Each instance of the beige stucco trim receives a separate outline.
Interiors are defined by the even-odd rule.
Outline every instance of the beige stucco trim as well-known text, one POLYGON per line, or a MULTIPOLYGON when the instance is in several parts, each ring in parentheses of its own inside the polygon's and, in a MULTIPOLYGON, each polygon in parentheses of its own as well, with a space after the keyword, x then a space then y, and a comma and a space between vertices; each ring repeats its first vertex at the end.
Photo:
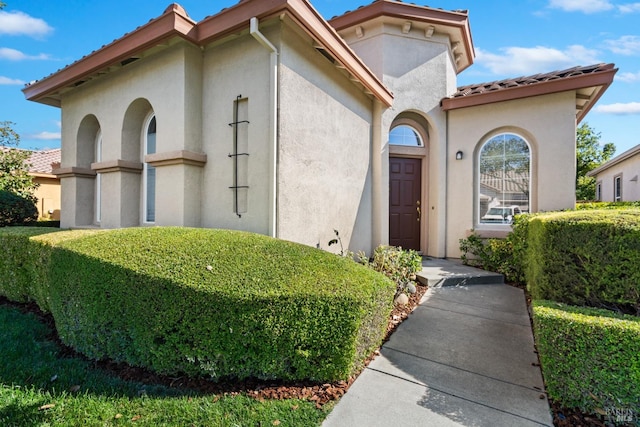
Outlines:
POLYGON ((466 236, 468 237, 472 235, 475 235, 483 239, 502 239, 506 238, 508 234, 512 231, 512 226, 507 226, 503 229, 479 229, 467 230, 466 236))
POLYGON ((144 160, 147 163, 155 167, 174 165, 190 165, 204 167, 207 161, 207 155, 203 153, 198 153, 185 150, 178 150, 180 151, 175 151, 145 155, 144 160))
POLYGON ((74 167, 68 167, 64 168, 55 169, 51 172, 59 178, 81 177, 90 178, 95 178, 96 174, 94 170, 86 168, 74 167))
POLYGON ((57 177, 56 175, 47 173, 31 172, 28 174, 35 178, 47 178, 56 179, 57 177))
POLYGON ((126 161, 121 159, 116 160, 94 163, 91 164, 91 169, 96 172, 101 174, 117 172, 141 173, 143 167, 141 163, 137 162, 126 161))

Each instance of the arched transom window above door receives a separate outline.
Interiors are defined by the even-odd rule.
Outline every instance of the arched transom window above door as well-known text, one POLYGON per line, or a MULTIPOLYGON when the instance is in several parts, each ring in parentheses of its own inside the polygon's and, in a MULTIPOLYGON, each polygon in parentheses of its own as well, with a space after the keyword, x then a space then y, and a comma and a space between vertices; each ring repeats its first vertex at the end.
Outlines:
POLYGON ((400 124, 392 129, 389 134, 389 144, 393 145, 413 147, 423 147, 424 143, 418 131, 412 127, 408 125, 404 124, 400 124))
POLYGON ((477 196, 479 224, 511 224, 515 215, 530 211, 531 161, 531 151, 529 145, 525 139, 518 135, 510 133, 503 133, 492 137, 483 144, 478 154, 478 191, 477 196))

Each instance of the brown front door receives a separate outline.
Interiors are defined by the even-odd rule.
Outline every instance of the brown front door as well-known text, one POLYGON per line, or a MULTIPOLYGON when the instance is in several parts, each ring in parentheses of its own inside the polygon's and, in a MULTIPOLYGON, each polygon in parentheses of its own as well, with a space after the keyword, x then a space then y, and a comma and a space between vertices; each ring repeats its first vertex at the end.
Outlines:
POLYGON ((400 246, 404 249, 420 250, 421 197, 421 159, 401 158, 390 157, 390 198, 389 243, 393 246, 400 246))

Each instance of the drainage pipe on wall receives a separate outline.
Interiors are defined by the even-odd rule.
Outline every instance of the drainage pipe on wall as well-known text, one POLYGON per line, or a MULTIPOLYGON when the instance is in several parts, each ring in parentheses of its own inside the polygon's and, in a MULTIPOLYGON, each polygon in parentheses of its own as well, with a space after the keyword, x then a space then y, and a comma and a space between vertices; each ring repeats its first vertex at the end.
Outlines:
POLYGON ((270 112, 269 137, 270 143, 269 164, 269 235, 272 237, 278 237, 277 222, 277 169, 278 147, 277 133, 278 113, 278 57, 279 53, 277 49, 259 30, 259 22, 257 17, 252 17, 250 21, 250 35, 255 39, 270 52, 270 112))
POLYGON ((381 102, 376 99, 373 102, 372 133, 371 160, 372 192, 372 242, 371 252, 372 254, 376 247, 384 243, 383 238, 383 225, 382 168, 382 149, 383 145, 381 124, 382 120, 382 112, 383 108, 381 102))

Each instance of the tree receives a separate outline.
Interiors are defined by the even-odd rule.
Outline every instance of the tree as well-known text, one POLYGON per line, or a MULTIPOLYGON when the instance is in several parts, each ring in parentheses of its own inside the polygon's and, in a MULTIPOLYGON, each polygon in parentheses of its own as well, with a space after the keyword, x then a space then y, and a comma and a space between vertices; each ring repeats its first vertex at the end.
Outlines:
POLYGON ((576 194, 576 200, 594 200, 596 196, 595 193, 595 187, 596 183, 594 177, 587 177, 586 174, 610 159, 616 151, 616 146, 612 143, 600 144, 601 133, 597 133, 587 123, 583 123, 577 130, 576 136, 577 146, 576 194))
POLYGON ((35 203, 35 198, 33 194, 38 185, 33 179, 28 170, 29 167, 28 160, 31 154, 30 151, 18 149, 20 137, 12 128, 13 123, 8 121, 2 121, 0 124, 0 189, 24 197, 32 198, 35 203))

